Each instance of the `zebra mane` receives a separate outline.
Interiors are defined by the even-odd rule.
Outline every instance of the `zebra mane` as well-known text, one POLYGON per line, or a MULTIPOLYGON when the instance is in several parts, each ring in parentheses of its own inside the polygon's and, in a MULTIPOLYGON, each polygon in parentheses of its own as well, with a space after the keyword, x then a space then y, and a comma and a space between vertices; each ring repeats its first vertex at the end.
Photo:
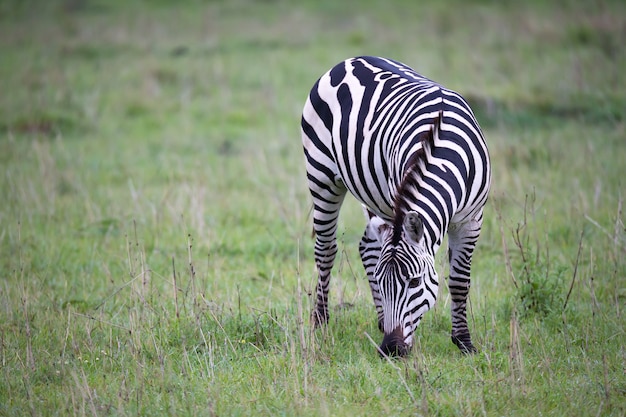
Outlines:
POLYGON ((411 189, 416 187, 417 178, 421 175, 427 164, 429 155, 431 154, 434 147, 434 139, 439 133, 444 112, 440 111, 433 121, 433 125, 425 132, 419 133, 418 138, 423 146, 409 157, 402 180, 396 192, 394 206, 394 213, 392 245, 397 245, 401 239, 405 215, 409 208, 409 202, 411 193, 411 189))

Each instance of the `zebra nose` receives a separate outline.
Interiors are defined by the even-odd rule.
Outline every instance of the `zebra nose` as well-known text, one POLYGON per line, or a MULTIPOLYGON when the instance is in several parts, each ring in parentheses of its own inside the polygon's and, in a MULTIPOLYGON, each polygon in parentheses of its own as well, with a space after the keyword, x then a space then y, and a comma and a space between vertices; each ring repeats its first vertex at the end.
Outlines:
POLYGON ((383 340, 380 347, 381 356, 403 357, 407 355, 409 351, 409 347, 404 341, 404 337, 402 329, 399 325, 390 333, 385 333, 383 340))

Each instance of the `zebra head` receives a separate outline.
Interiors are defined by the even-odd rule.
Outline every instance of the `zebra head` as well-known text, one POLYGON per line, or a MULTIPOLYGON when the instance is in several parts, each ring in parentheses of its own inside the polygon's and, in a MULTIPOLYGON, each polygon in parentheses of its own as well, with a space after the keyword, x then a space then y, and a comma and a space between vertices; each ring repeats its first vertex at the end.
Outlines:
POLYGON ((381 246, 380 256, 375 269, 374 275, 379 287, 383 315, 382 322, 382 329, 384 336, 380 349, 383 354, 394 356, 405 356, 413 345, 413 334, 424 313, 434 305, 438 287, 438 278, 434 265, 434 257, 426 248, 424 237, 424 226, 418 213, 414 211, 407 211, 402 222, 393 226, 379 221, 376 228, 381 246))

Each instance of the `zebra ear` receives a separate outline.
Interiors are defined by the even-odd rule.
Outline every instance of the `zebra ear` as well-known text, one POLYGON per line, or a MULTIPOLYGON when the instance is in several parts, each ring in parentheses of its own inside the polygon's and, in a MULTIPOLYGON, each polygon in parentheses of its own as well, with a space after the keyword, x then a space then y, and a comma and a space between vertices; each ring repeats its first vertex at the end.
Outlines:
POLYGON ((422 220, 417 212, 413 211, 408 211, 405 215, 404 223, 403 224, 405 233, 413 242, 417 244, 423 239, 424 233, 424 228, 422 220))

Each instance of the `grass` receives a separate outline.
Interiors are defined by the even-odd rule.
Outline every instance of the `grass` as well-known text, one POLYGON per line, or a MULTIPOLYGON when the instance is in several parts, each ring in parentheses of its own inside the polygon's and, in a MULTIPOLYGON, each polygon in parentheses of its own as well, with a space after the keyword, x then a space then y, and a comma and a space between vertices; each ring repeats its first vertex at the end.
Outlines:
MULTIPOLYGON (((0 254, 0 373, 0 415, 539 415, 626 415, 626 386, 624 181, 626 84, 623 77, 626 12, 623 3, 537 2, 372 2, 196 1, 170 2, 38 1, 0 2, 0 254), (479 354, 464 358, 450 342, 449 294, 443 284, 438 303, 419 327, 416 349, 406 361, 380 361, 371 340, 380 342, 369 291, 356 249, 364 224, 357 203, 347 200, 341 220, 339 254, 331 290, 332 316, 328 328, 312 332, 308 322, 315 282, 309 200, 299 136, 299 114, 309 89, 318 76, 341 59, 363 53, 396 58, 467 96, 485 130, 496 175, 473 268, 470 325, 479 354)), ((445 277, 446 260, 441 255, 437 266, 445 277)))

